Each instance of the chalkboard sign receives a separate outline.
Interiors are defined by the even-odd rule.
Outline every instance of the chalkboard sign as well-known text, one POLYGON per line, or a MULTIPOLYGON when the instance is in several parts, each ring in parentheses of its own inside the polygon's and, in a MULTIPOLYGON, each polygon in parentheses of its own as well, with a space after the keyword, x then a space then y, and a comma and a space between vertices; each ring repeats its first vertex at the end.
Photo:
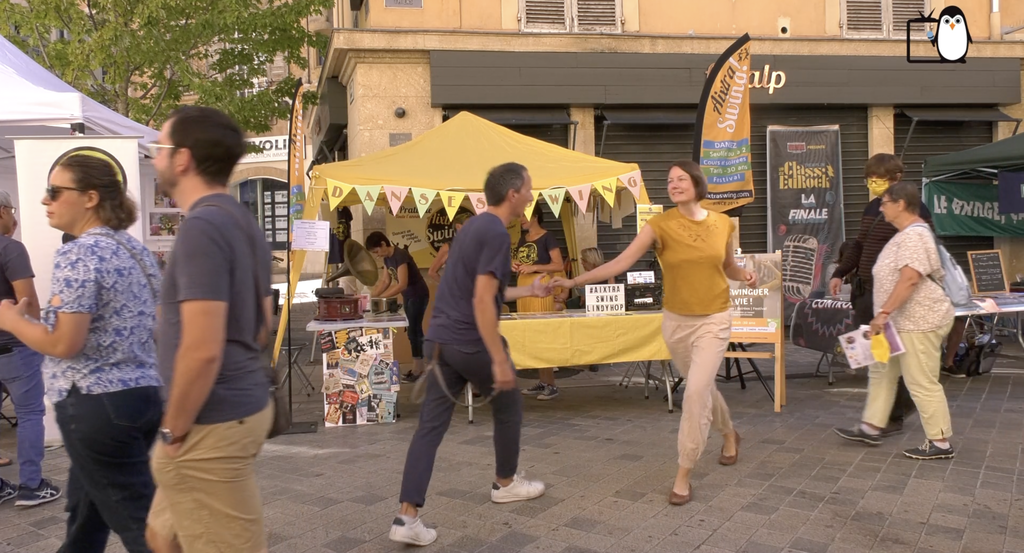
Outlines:
POLYGON ((978 251, 968 252, 971 276, 975 294, 985 294, 1004 293, 1008 292, 1008 286, 1004 274, 1000 250, 978 251))

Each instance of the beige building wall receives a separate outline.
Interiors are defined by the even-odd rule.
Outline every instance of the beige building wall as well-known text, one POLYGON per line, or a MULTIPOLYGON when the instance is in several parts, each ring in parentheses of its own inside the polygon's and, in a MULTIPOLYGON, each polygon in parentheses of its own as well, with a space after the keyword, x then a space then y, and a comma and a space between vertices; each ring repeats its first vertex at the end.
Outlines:
MULTIPOLYGON (((842 36, 844 0, 717 0, 620 0, 623 32, 663 35, 733 36, 748 32, 754 37, 821 37, 842 36)), ((423 8, 385 8, 385 0, 367 0, 359 16, 361 28, 511 31, 520 31, 522 0, 423 0, 423 8)), ((955 4, 964 11, 974 41, 1000 38, 999 28, 1024 25, 1024 2, 1016 0, 1001 0, 999 13, 992 16, 990 0, 925 0, 925 14, 933 10, 936 17, 946 5, 955 4)), ((348 0, 339 0, 336 13, 339 28, 351 28, 353 16, 348 0)), ((1024 30, 1001 38, 1016 41, 1024 40, 1024 30)))

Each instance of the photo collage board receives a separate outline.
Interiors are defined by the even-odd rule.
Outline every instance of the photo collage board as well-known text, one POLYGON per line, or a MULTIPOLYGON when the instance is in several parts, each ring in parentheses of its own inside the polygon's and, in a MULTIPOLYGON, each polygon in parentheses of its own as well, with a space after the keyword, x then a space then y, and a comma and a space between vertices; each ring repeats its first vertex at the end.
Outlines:
POLYGON ((169 257, 179 228, 185 217, 184 212, 171 197, 163 194, 159 188, 157 178, 153 177, 150 182, 143 181, 143 204, 146 208, 142 210, 145 241, 146 245, 152 252, 163 269, 169 261, 169 257))
POLYGON ((394 328, 355 328, 335 331, 323 331, 319 333, 319 341, 324 360, 323 388, 324 400, 324 420, 327 427, 385 423, 395 422, 397 415, 397 394, 400 389, 400 367, 393 355, 393 344, 394 328))

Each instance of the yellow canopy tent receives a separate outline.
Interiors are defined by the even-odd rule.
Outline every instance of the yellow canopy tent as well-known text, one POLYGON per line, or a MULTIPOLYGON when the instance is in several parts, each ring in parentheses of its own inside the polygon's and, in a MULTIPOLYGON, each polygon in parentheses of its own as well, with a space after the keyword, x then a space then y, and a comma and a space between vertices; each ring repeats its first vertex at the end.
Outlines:
POLYGON ((334 192, 345 191, 344 186, 394 186, 443 191, 481 192, 486 175, 491 168, 506 162, 516 162, 528 167, 535 191, 591 185, 594 190, 611 202, 610 192, 622 187, 627 187, 642 204, 646 197, 638 166, 595 157, 526 136, 467 112, 461 112, 450 120, 405 144, 351 160, 315 166, 312 171, 313 183, 324 187, 333 203, 355 204, 366 198, 338 198, 334 192))
MULTIPOLYGON (((363 205, 369 213, 381 200, 395 212, 410 192, 421 217, 436 197, 440 198, 450 220, 467 196, 474 211, 479 212, 486 208, 482 194, 485 178, 491 168, 508 162, 516 162, 525 166, 531 175, 535 199, 528 209, 531 213, 542 196, 562 221, 570 257, 579 258, 572 216, 572 205, 564 201, 567 194, 585 211, 594 192, 613 207, 618 190, 627 189, 641 205, 649 202, 639 167, 635 164, 604 159, 571 150, 520 134, 467 112, 462 112, 441 125, 404 144, 351 160, 314 166, 311 173, 311 182, 302 214, 302 219, 315 219, 319 212, 320 201, 326 193, 332 210, 341 205, 363 205)), ((289 309, 305 251, 294 251, 292 287, 286 299, 289 309)), ((283 330, 288 314, 286 310, 279 325, 283 330)), ((275 350, 275 363, 280 345, 280 337, 275 350)))

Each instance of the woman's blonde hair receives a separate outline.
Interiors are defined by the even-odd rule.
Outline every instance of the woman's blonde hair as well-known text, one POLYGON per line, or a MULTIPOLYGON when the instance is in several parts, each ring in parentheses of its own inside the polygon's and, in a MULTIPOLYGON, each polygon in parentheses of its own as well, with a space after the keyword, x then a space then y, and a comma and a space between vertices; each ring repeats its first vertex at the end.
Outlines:
POLYGON ((596 267, 604 264, 604 258, 602 253, 597 247, 589 247, 584 249, 580 253, 580 259, 581 263, 585 263, 593 267, 596 267))

